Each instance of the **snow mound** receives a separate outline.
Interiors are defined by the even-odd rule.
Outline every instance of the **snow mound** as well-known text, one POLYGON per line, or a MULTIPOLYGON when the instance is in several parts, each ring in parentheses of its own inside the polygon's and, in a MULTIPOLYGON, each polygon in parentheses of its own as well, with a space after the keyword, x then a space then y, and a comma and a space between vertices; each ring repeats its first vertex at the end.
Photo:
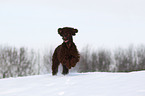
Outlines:
POLYGON ((59 74, 56 76, 52 76, 51 74, 45 75, 41 75, 24 77, 12 78, 4 79, 0 79, 0 96, 145 96, 145 71, 139 71, 141 72, 121 73, 107 73, 103 72, 83 73, 71 73, 68 75, 64 76, 59 74))

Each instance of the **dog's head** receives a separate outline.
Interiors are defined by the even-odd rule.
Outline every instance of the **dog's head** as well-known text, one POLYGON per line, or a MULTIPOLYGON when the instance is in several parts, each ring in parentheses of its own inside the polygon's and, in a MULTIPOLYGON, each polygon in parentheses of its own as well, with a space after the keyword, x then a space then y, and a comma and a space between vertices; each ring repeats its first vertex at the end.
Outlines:
POLYGON ((62 27, 64 28, 59 28, 58 31, 58 35, 59 33, 61 37, 62 35, 62 39, 63 39, 65 43, 72 42, 73 42, 72 36, 75 36, 78 31, 79 30, 69 27, 62 27))

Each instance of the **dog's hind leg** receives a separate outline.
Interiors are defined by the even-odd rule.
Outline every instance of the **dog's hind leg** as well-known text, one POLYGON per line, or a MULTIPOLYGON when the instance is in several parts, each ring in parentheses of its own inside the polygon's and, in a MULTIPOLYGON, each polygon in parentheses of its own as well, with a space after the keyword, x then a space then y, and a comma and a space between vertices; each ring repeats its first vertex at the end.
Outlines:
POLYGON ((56 59, 53 60, 52 69, 52 74, 55 75, 56 75, 58 71, 58 67, 60 63, 58 63, 60 62, 56 59))
POLYGON ((58 69, 58 67, 60 63, 57 57, 57 52, 55 51, 53 55, 52 62, 52 75, 57 75, 58 69))
POLYGON ((69 73, 69 69, 64 65, 63 66, 63 70, 62 74, 65 75, 69 73))

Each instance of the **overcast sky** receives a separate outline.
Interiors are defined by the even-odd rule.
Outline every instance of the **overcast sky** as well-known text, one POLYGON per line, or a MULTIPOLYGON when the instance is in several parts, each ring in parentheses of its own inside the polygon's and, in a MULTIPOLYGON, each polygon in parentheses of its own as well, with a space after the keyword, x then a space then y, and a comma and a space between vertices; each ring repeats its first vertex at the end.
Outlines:
POLYGON ((50 46, 54 48, 55 47, 62 43, 62 38, 57 34, 57 29, 61 27, 76 27, 79 31, 74 38, 74 41, 80 50, 83 46, 88 45, 95 48, 102 47, 112 48, 120 46, 125 47, 131 44, 137 45, 140 44, 145 44, 145 0, 0 0, 0 45, 10 45, 18 47, 24 46, 29 48, 33 48, 35 49, 48 47, 50 46))

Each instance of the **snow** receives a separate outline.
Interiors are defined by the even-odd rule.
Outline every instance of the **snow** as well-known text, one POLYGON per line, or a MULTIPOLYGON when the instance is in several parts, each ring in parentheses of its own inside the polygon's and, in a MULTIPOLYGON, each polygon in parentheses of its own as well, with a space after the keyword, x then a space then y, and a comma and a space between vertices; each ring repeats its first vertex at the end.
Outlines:
POLYGON ((4 79, 0 79, 0 96, 145 96, 145 71, 139 71, 141 72, 121 73, 109 73, 105 72, 81 73, 71 73, 65 76, 59 74, 56 76, 52 76, 51 74, 43 75, 30 76, 24 77, 12 78, 4 79))

